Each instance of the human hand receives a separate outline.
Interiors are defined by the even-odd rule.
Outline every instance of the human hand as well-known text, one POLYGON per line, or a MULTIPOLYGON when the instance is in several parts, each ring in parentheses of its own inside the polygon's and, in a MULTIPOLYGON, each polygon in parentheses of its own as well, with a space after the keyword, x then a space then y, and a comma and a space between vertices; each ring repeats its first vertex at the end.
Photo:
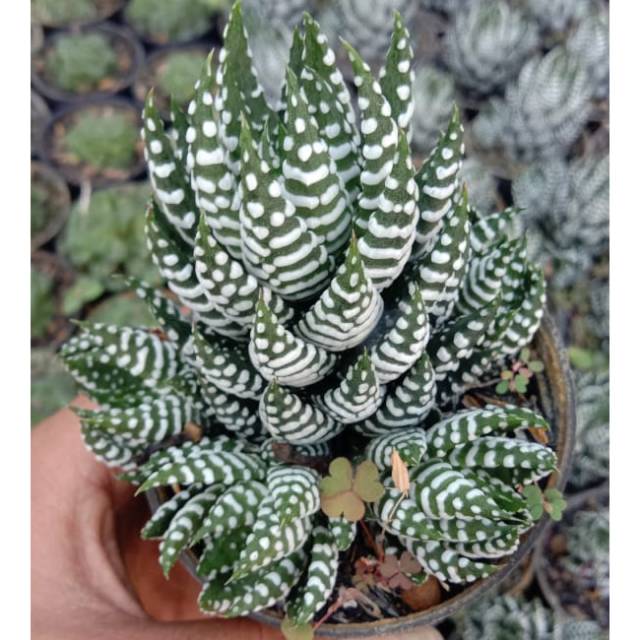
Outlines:
MULTIPOLYGON (((37 640, 212 640, 241 638, 245 640, 273 640, 283 638, 280 632, 247 619, 228 620, 206 617, 196 607, 200 587, 181 565, 175 565, 169 581, 165 580, 157 561, 157 542, 140 540, 139 532, 149 515, 143 496, 134 497, 134 487, 114 478, 113 472, 101 464, 85 449, 80 436, 78 419, 70 410, 64 409, 34 428, 32 435, 31 487, 32 495, 31 575, 32 601, 32 639, 37 640)), ((442 640, 442 636, 434 629, 417 631, 415 636, 402 634, 396 640, 442 640)), ((84 397, 74 400, 74 405, 92 407, 84 397)))

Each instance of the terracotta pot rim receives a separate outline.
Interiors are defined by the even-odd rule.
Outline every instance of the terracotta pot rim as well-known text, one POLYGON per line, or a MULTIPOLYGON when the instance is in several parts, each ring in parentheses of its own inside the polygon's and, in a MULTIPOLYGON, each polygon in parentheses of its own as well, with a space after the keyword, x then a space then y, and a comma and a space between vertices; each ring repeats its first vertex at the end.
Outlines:
MULTIPOLYGON (((538 350, 545 365, 543 373, 537 376, 542 404, 542 412, 553 419, 552 425, 558 425, 555 435, 558 458, 558 469, 550 477, 547 485, 563 489, 566 483, 575 433, 575 396, 574 385, 567 355, 562 344, 555 324, 547 311, 533 342, 538 350)), ((383 636, 387 634, 415 630, 434 625, 455 614, 505 580, 516 568, 542 537, 550 522, 546 514, 524 537, 519 547, 498 570, 489 577, 471 584, 460 593, 427 610, 396 618, 389 618, 363 623, 322 624, 316 631, 317 635, 325 637, 349 638, 383 636)), ((248 617, 271 626, 279 626, 282 618, 274 612, 268 610, 252 614, 248 617)), ((196 580, 202 581, 195 573, 196 559, 192 552, 184 552, 180 561, 196 580)), ((161 503, 160 494, 156 489, 144 493, 153 512, 161 503)))
POLYGON ((39 55, 46 55, 48 48, 60 39, 72 35, 94 33, 101 33, 114 39, 120 39, 125 42, 129 48, 131 57, 131 68, 124 74, 116 76, 116 82, 113 88, 108 90, 95 90, 84 93, 76 93, 58 87, 47 80, 45 76, 38 73, 32 60, 31 71, 31 82, 38 92, 54 102, 67 103, 80 103, 96 98, 113 96, 131 86, 145 62, 145 52, 135 34, 129 27, 110 23, 95 23, 57 31, 46 36, 39 55))

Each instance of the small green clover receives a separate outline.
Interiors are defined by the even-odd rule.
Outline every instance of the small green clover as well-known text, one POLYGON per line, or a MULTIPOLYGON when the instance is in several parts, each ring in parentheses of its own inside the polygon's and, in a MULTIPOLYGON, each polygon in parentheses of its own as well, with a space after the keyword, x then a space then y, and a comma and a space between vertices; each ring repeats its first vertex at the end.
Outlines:
POLYGON ((567 505, 566 501, 560 491, 554 488, 546 489, 544 494, 537 485, 527 485, 522 492, 526 500, 528 509, 533 519, 537 520, 542 516, 544 512, 547 512, 552 520, 558 521, 562 518, 562 514, 567 505))
POLYGON ((346 458, 342 457, 333 460, 329 467, 329 475, 324 477, 320 482, 321 502, 321 508, 328 517, 338 517, 342 515, 351 522, 355 522, 363 518, 365 513, 365 502, 375 502, 383 495, 384 489, 379 480, 379 473, 375 464, 368 459, 356 466, 355 475, 350 461, 346 458))
POLYGON ((530 348, 524 348, 520 353, 518 358, 512 365, 510 369, 505 370, 500 373, 501 380, 496 387, 496 393, 502 395, 509 392, 522 394, 526 393, 528 387, 529 381, 535 373, 539 373, 543 370, 544 366, 542 362, 538 360, 532 359, 532 354, 530 348))

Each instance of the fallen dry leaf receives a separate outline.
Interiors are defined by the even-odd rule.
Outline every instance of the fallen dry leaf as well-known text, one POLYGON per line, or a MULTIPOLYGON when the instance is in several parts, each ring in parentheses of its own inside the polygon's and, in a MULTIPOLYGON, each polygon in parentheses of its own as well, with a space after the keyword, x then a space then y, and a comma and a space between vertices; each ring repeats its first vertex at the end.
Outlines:
POLYGON ((396 488, 406 497, 408 495, 410 486, 409 473, 407 466, 401 457, 397 450, 393 449, 391 457, 392 475, 392 479, 396 488))

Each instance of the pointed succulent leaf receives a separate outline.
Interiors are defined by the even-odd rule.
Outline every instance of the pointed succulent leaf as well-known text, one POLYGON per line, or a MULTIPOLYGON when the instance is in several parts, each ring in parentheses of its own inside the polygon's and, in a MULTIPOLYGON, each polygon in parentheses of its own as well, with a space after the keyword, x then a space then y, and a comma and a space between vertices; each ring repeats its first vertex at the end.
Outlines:
POLYGON ((357 534, 357 523, 347 520, 343 517, 328 517, 328 527, 334 539, 339 551, 346 551, 354 541, 357 534))
POLYGON ((375 367, 377 377, 381 384, 386 384, 398 378, 409 369, 420 357, 424 351, 430 335, 430 326, 420 291, 414 283, 409 283, 408 296, 400 300, 398 307, 400 314, 391 328, 371 349, 371 360, 375 367))
POLYGON ((224 617, 232 617, 243 616, 267 608, 284 599, 301 577, 306 559, 306 555, 303 551, 299 550, 273 564, 230 582, 215 579, 206 583, 199 597, 199 606, 203 612, 224 617))
POLYGON ((430 358, 426 350, 415 363, 400 380, 399 384, 387 394, 379 410, 370 418, 363 423, 362 427, 364 432, 373 435, 386 433, 390 430, 416 425, 426 418, 435 404, 436 394, 436 375, 430 358))
POLYGON ((293 71, 287 69, 287 108, 284 118, 286 133, 283 144, 283 161, 282 165, 284 197, 295 206, 295 213, 317 237, 320 243, 325 245, 330 255, 341 252, 348 242, 351 231, 351 216, 347 196, 327 144, 320 135, 317 123, 310 111, 305 93, 301 91, 293 71))
POLYGON ((520 209, 513 207, 509 207, 501 211, 479 217, 471 226, 469 238, 470 246, 473 253, 477 255, 484 254, 496 244, 502 240, 505 234, 512 224, 516 215, 520 213, 520 209))
POLYGON ((196 570, 198 577, 211 581, 219 580, 224 576, 230 575, 233 568, 233 565, 239 555, 241 549, 248 534, 248 529, 234 529, 218 537, 209 537, 205 539, 204 547, 200 555, 196 570))
POLYGON ((219 137, 219 123, 213 107, 214 97, 219 89, 215 82, 212 69, 213 50, 204 62, 202 72, 196 86, 196 93, 189 106, 191 122, 187 135, 189 144, 187 162, 191 172, 191 185, 195 195, 196 203, 217 240, 236 259, 241 259, 239 199, 236 195, 237 187, 236 179, 229 164, 227 150, 221 143, 219 137))
MULTIPOLYGON (((525 513, 526 503, 521 494, 514 488, 489 471, 482 468, 476 468, 472 470, 466 469, 464 473, 486 487, 492 497, 501 508, 519 516, 525 513)), ((528 520, 527 516, 523 515, 523 520, 528 520)))
POLYGON ((215 485, 191 498, 180 508, 171 521, 164 535, 159 548, 159 561, 165 577, 178 560, 181 552, 190 546, 191 540, 201 524, 203 518, 207 511, 214 503, 220 491, 220 485, 215 485))
POLYGON ((384 188, 378 198, 377 208, 369 215, 366 230, 359 239, 358 246, 367 272, 378 291, 387 288, 399 277, 411 255, 419 213, 417 207, 418 192, 414 177, 414 171, 406 135, 401 131, 392 169, 385 181, 384 188))
POLYGON ((312 469, 300 466, 277 466, 269 469, 266 480, 269 495, 273 503, 273 507, 279 517, 281 526, 290 524, 294 521, 311 516, 320 509, 320 495, 318 486, 320 478, 317 472, 312 469))
POLYGON ((142 539, 155 539, 162 538, 176 515, 187 502, 203 490, 203 486, 198 484, 194 484, 182 490, 160 505, 150 518, 145 524, 140 534, 142 539))
POLYGON ((309 555, 309 562, 303 586, 287 604, 287 616, 295 623, 299 625, 310 622, 314 616, 325 604, 331 595, 337 578, 339 551, 334 538, 330 530, 323 526, 316 526, 312 533, 312 544, 309 555))
POLYGON ((255 480, 248 480, 234 485, 225 489, 207 511, 200 524, 199 528, 193 536, 193 543, 206 537, 216 540, 238 529, 247 529, 255 524, 260 503, 267 497, 267 490, 264 484, 255 480))
POLYGON ((259 400, 266 385, 265 381, 255 369, 249 357, 247 345, 243 343, 217 341, 208 341, 199 331, 194 331, 194 347, 196 359, 196 367, 200 375, 221 391, 238 397, 259 400))
POLYGON ((446 131, 442 133, 436 146, 423 164, 416 177, 420 195, 418 205, 420 216, 417 226, 417 233, 413 251, 415 258, 430 253, 443 229, 443 220, 454 209, 459 183, 459 176, 464 150, 463 131, 457 106, 455 105, 446 131))
POLYGON ((280 324, 275 315, 268 307, 261 296, 256 307, 255 322, 251 332, 249 351, 252 362, 263 377, 268 380, 276 378, 281 383, 288 386, 303 387, 322 380, 334 367, 336 360, 335 356, 324 349, 309 343, 295 336, 280 324))
POLYGON ((360 175, 361 192, 358 198, 354 220, 354 229, 359 236, 367 232, 369 217, 379 206, 381 196, 385 188, 385 183, 393 167, 398 144, 398 126, 392 115, 391 106, 384 96, 379 82, 374 79, 368 64, 364 62, 356 50, 347 43, 343 42, 352 65, 361 115, 360 129, 363 141, 362 152, 362 171, 360 175))
POLYGON ((344 424, 352 424, 370 416, 377 410, 384 398, 384 389, 380 385, 366 348, 357 360, 351 365, 339 386, 328 390, 317 400, 323 412, 338 422, 344 424))
POLYGON ((507 469, 524 469, 538 479, 547 475, 556 468, 557 460, 555 453, 548 447, 532 442, 511 438, 495 436, 485 436, 474 441, 458 445, 448 453, 447 459, 452 466, 466 469, 478 467, 486 469, 502 468, 507 469))
POLYGON ((176 163, 170 140, 164 130, 164 124, 154 105, 153 93, 148 94, 143 112, 143 127, 142 134, 145 145, 145 155, 148 166, 150 179, 156 201, 176 232, 187 245, 193 245, 198 217, 194 194, 182 169, 176 163))
POLYGON ((260 159, 245 121, 239 141, 242 153, 242 164, 241 168, 243 196, 241 212, 243 258, 248 269, 258 278, 269 283, 270 288, 287 300, 299 300, 309 297, 324 287, 329 277, 329 260, 326 248, 296 213, 294 204, 285 198, 281 184, 277 176, 265 161, 260 159))
POLYGON ((406 538, 401 538, 402 543, 417 559, 425 571, 446 583, 453 584, 462 584, 472 582, 489 576, 497 569, 499 565, 472 560, 458 553, 447 543, 436 541, 430 541, 426 543, 416 541, 406 538))
POLYGON ((189 125, 189 120, 187 115, 172 95, 170 101, 170 113, 171 127, 167 134, 172 142, 174 156, 187 181, 189 177, 189 171, 187 165, 187 155, 188 151, 187 132, 189 125))
POLYGON ((472 519, 479 516, 495 519, 508 518, 508 513, 501 510, 487 492, 479 485, 464 475, 462 471, 455 469, 449 462, 442 460, 429 460, 411 470, 411 488, 410 497, 418 503, 426 515, 433 519, 450 518, 472 519))
POLYGON ((425 430, 418 428, 408 428, 381 435, 370 441, 366 449, 366 456, 375 463, 380 471, 388 471, 391 467, 391 460, 393 451, 397 451, 404 463, 410 466, 415 466, 421 461, 427 451, 427 436, 425 430))
POLYGON ((204 413, 206 417, 214 419, 237 437, 247 439, 263 434, 263 430, 257 413, 258 403, 250 399, 245 399, 224 393, 216 386, 209 383, 205 380, 201 380, 202 390, 206 405, 204 413))
POLYGON ((125 471, 132 470, 137 466, 136 459, 144 453, 146 446, 133 444, 116 435, 110 436, 99 430, 95 430, 87 425, 81 425, 81 435, 86 448, 90 451, 105 465, 112 468, 119 468, 125 471))
POLYGON ((411 123, 414 107, 412 92, 415 74, 411 67, 413 56, 413 51, 410 40, 410 35, 399 12, 394 14, 394 26, 391 39, 391 44, 386 56, 385 63, 380 72, 380 82, 383 93, 391 106, 392 114, 399 127, 407 133, 407 138, 411 141, 411 123))
POLYGON ((383 310, 383 301, 366 272, 355 237, 353 237, 343 263, 330 283, 317 301, 296 326, 297 333, 303 338, 327 350, 339 352, 361 344, 373 330, 380 318, 383 310))
POLYGON ((343 428, 341 424, 312 404, 304 400, 280 386, 275 377, 263 394, 259 407, 260 418, 265 429, 272 435, 275 440, 296 445, 305 444, 321 443, 339 434, 343 428))
POLYGON ((304 546, 311 533, 313 527, 311 518, 302 518, 294 520, 287 524, 280 524, 280 514, 269 496, 260 505, 255 522, 237 561, 234 566, 232 582, 245 577, 267 566, 277 566, 282 559, 300 549, 304 546))
POLYGON ((186 485, 195 483, 232 485, 237 482, 263 478, 265 471, 265 465, 258 457, 239 452, 207 451, 196 455, 192 454, 187 456, 184 461, 166 463, 156 471, 149 475, 141 486, 139 492, 145 491, 157 486, 164 486, 178 483, 186 485))
POLYGON ((508 535, 514 527, 513 525, 499 522, 488 518, 480 517, 476 517, 472 519, 450 518, 442 518, 438 520, 431 520, 431 525, 439 531, 444 541, 455 543, 460 542, 480 541, 490 540, 508 535))
POLYGON ((450 543, 450 548, 462 556, 474 559, 497 559, 514 553, 518 546, 520 533, 516 528, 510 528, 502 536, 498 536, 488 540, 450 543))
POLYGON ((459 411, 435 424, 426 433, 427 450, 430 457, 443 457, 457 445, 472 442, 483 436, 494 434, 502 434, 515 431, 517 429, 548 429, 548 422, 541 416, 527 408, 510 405, 502 407, 489 405, 483 408, 459 411))

